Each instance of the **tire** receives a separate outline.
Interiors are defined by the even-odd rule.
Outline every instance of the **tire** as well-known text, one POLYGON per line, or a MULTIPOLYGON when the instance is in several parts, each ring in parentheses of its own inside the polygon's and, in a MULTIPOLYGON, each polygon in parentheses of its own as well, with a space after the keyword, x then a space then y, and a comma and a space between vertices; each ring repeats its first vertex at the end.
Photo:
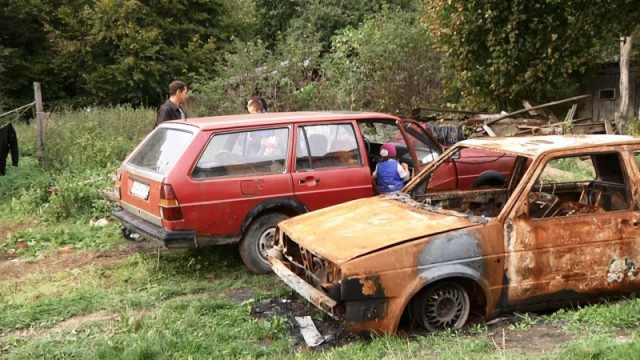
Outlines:
POLYGON ((266 273, 271 272, 271 268, 267 258, 267 251, 273 247, 273 242, 275 233, 276 225, 289 217, 281 213, 269 213, 260 216, 253 220, 243 237, 239 247, 241 257, 244 263, 249 269, 255 273, 266 273))
POLYGON ((465 289, 457 283, 453 282, 442 282, 429 287, 417 296, 412 305, 413 315, 420 323, 424 327, 431 332, 439 331, 448 329, 453 330, 459 330, 466 323, 470 310, 470 304, 469 297, 465 289))
POLYGON ((489 170, 479 175, 473 182, 470 186, 472 189, 485 186, 501 186, 505 184, 506 180, 505 176, 501 173, 493 170, 489 170))

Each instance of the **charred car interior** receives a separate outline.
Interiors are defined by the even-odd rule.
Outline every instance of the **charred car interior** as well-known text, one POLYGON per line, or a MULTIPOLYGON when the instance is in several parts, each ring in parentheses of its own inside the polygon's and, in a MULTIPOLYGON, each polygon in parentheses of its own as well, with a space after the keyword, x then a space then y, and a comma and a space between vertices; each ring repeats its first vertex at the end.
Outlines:
POLYGON ((629 136, 590 135, 469 140, 459 143, 429 165, 398 193, 350 202, 282 222, 278 226, 275 248, 269 253, 273 271, 302 296, 335 318, 341 319, 353 333, 386 333, 396 331, 400 325, 421 325, 430 331, 462 328, 472 311, 488 319, 510 311, 543 309, 636 292, 640 287, 640 279, 636 265, 640 259, 640 236, 637 192, 638 172, 637 157, 640 139, 629 136), (496 172, 504 175, 504 181, 471 188, 474 177, 443 181, 438 174, 449 170, 464 151, 479 151, 489 154, 496 172))

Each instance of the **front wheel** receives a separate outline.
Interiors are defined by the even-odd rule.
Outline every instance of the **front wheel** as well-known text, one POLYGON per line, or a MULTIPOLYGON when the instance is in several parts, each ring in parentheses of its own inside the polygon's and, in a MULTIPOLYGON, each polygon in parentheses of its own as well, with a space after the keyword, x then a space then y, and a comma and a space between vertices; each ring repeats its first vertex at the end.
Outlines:
POLYGON ((468 317, 470 310, 470 303, 468 295, 465 289, 457 283, 453 282, 444 282, 429 287, 424 291, 414 300, 413 309, 414 315, 427 330, 432 332, 449 329, 454 330, 459 330, 465 323, 468 317))
POLYGON ((267 251, 273 247, 276 227, 278 223, 289 217, 281 213, 270 213, 261 216, 253 221, 247 230, 240 244, 240 254, 243 261, 250 270, 256 273, 266 273, 272 271, 267 256, 267 251))

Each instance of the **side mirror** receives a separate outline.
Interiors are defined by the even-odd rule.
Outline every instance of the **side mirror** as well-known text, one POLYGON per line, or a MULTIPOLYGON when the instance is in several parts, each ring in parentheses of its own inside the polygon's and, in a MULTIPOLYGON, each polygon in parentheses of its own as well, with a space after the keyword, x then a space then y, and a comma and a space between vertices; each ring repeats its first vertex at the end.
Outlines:
MULTIPOLYGON (((461 156, 461 151, 459 150, 455 152, 451 155, 450 159, 451 158, 452 159, 459 159, 461 156)), ((445 150, 446 152, 449 148, 450 147, 445 147, 444 151, 445 150)))

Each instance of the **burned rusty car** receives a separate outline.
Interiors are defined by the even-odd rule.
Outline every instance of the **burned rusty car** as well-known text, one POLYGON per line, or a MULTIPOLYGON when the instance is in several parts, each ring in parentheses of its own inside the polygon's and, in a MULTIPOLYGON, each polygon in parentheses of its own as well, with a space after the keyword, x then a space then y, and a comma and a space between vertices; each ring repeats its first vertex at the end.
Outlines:
POLYGON ((500 138, 466 140, 456 144, 412 179, 400 193, 351 201, 284 221, 278 225, 275 246, 270 253, 271 265, 276 274, 303 297, 335 318, 343 320, 348 330, 357 333, 391 333, 397 330, 402 318, 409 324, 418 324, 430 331, 462 328, 472 311, 487 319, 513 311, 535 311, 599 298, 633 293, 640 289, 640 197, 638 193, 640 150, 640 137, 614 135, 585 135, 500 138), (445 183, 432 181, 468 151, 479 150, 516 159, 504 185, 465 188, 454 181, 445 183))

